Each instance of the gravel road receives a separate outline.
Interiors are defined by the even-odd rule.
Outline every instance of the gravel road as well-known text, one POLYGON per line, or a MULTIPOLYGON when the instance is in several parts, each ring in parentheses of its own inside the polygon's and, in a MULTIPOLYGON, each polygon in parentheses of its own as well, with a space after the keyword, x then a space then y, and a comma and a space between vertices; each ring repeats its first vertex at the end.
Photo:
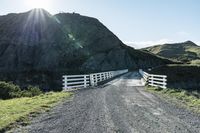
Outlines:
POLYGON ((73 100, 64 102, 47 113, 43 114, 38 117, 34 118, 30 125, 16 130, 14 132, 46 133, 200 133, 200 116, 194 114, 184 109, 175 106, 145 91, 143 86, 141 85, 139 73, 135 72, 127 74, 112 81, 106 84, 96 88, 83 90, 75 92, 73 100))

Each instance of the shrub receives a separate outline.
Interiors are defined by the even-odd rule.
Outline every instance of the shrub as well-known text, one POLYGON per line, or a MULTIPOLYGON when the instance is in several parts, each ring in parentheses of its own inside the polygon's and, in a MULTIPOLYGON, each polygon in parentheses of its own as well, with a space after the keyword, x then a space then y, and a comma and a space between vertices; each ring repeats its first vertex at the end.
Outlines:
POLYGON ((38 87, 30 86, 28 86, 27 90, 22 91, 22 95, 20 96, 25 97, 32 97, 37 96, 43 93, 42 92, 38 87))
POLYGON ((19 97, 21 96, 21 90, 19 86, 15 85, 12 83, 8 83, 0 81, 0 99, 7 99, 19 97))
POLYGON ((23 90, 23 92, 18 85, 13 85, 15 84, 8 82, 10 83, 0 81, 0 99, 4 99, 2 100, 14 98, 25 97, 32 97, 37 96, 43 93, 42 92, 38 87, 31 86, 28 86, 27 90, 23 90))

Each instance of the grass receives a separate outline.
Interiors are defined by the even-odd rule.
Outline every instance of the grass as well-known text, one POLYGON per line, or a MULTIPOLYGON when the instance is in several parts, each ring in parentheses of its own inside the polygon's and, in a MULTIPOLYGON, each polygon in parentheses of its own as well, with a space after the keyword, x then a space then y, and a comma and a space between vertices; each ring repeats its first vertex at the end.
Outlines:
POLYGON ((182 105, 182 106, 187 108, 195 112, 200 113, 200 94, 195 91, 193 92, 189 92, 184 90, 178 89, 165 89, 153 87, 147 87, 147 90, 154 93, 159 94, 161 96, 171 100, 175 103, 179 104, 177 105, 182 105), (180 104, 181 103, 183 104, 180 104))
POLYGON ((192 60, 190 63, 193 65, 200 65, 200 60, 192 60))
POLYGON ((199 57, 200 55, 200 47, 198 46, 193 46, 195 47, 190 47, 186 50, 188 51, 196 53, 199 57))
POLYGON ((0 132, 4 132, 6 130, 15 126, 20 123, 23 124, 28 124, 30 116, 35 116, 35 115, 44 111, 48 111, 51 107, 55 106, 57 103, 65 98, 69 98, 72 94, 72 93, 63 92, 53 93, 55 92, 51 92, 49 93, 48 93, 37 96, 30 98, 19 98, 8 100, 0 100, 0 132))

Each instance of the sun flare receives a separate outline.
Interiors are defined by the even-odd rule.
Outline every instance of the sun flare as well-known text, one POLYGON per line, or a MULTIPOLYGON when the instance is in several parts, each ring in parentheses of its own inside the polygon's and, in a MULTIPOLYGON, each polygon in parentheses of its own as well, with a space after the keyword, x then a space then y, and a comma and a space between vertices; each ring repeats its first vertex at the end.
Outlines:
POLYGON ((42 8, 46 9, 49 8, 50 4, 50 1, 48 0, 26 0, 26 5, 30 8, 42 8))

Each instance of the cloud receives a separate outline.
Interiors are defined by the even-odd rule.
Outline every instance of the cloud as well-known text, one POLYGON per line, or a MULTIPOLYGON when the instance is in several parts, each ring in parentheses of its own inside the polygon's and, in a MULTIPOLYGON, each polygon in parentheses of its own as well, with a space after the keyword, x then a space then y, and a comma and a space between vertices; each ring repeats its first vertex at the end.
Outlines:
POLYGON ((159 39, 161 40, 147 41, 125 41, 124 43, 129 46, 136 48, 142 48, 155 45, 162 44, 170 43, 174 43, 174 41, 169 39, 159 39))

